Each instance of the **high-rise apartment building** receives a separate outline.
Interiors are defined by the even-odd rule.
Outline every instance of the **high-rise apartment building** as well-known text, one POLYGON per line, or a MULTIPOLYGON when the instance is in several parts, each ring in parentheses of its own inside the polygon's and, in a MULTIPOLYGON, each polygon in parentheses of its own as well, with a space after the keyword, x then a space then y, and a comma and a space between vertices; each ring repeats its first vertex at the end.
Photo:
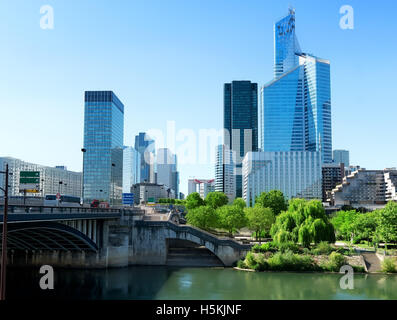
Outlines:
POLYGON ((149 137, 146 133, 142 132, 135 137, 135 148, 141 155, 141 165, 140 182, 155 183, 156 178, 155 177, 155 165, 154 161, 155 155, 155 141, 149 137))
POLYGON ((224 143, 228 148, 236 153, 236 197, 242 197, 242 179, 241 175, 242 161, 247 152, 258 150, 258 120, 257 116, 258 100, 258 93, 257 84, 250 81, 233 81, 224 85, 224 128, 225 130, 224 143))
POLYGON ((112 204, 120 204, 122 193, 123 155, 124 113, 124 105, 112 91, 85 91, 84 140, 83 181, 83 195, 85 203, 96 199, 109 202, 112 204))
POLYGON ((123 193, 130 193, 131 187, 136 184, 140 183, 141 163, 141 154, 134 148, 129 146, 125 146, 123 152, 123 193))
POLYGON ((275 24, 274 32, 275 62, 275 79, 261 88, 261 95, 259 113, 259 149, 266 152, 281 151, 307 151, 320 152, 324 163, 332 162, 331 100, 330 77, 330 62, 302 52, 298 43, 295 31, 295 10, 290 10, 289 14, 275 24))
MULTIPOLYGON (((51 167, 27 162, 22 160, 10 157, 0 157, 0 171, 5 171, 5 164, 9 164, 9 171, 13 174, 9 176, 9 196, 23 196, 24 194, 20 189, 20 171, 36 171, 40 173, 39 182, 39 193, 29 193, 28 196, 39 197, 43 197, 50 194, 53 195, 58 193, 72 196, 81 197, 82 193, 82 172, 75 172, 66 170, 64 166, 51 167)), ((0 179, 0 187, 4 189, 4 179, 0 179)))
POLYGON ((332 202, 332 191, 337 185, 342 184, 345 173, 345 168, 343 163, 331 163, 327 164, 322 164, 322 198, 323 202, 332 202))

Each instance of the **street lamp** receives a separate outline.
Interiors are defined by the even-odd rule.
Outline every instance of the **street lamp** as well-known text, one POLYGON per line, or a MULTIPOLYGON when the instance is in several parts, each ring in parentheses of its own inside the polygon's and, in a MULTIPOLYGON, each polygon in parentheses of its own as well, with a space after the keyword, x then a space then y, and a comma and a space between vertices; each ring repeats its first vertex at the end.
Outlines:
POLYGON ((114 188, 115 190, 114 185, 114 172, 113 168, 117 166, 115 165, 117 164, 113 163, 111 165, 111 182, 112 190, 112 194, 111 203, 113 207, 114 203, 114 195, 115 197, 114 188))

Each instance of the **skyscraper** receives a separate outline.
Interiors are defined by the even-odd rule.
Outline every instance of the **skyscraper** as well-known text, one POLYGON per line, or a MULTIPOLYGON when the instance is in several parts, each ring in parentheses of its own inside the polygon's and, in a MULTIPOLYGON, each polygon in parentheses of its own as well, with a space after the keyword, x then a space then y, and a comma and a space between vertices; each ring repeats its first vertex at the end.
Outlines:
POLYGON ((123 153, 123 193, 130 193, 131 187, 135 184, 140 183, 141 163, 141 154, 134 148, 129 146, 124 148, 123 153))
POLYGON ((257 116, 258 100, 258 96, 257 84, 250 81, 233 81, 224 85, 224 128, 225 130, 224 143, 228 148, 236 153, 236 197, 242 197, 242 179, 241 175, 242 161, 247 152, 258 150, 258 120, 257 116))
POLYGON ((343 163, 346 169, 347 168, 350 166, 349 153, 349 151, 347 150, 334 150, 333 153, 333 162, 338 164, 339 163, 343 163))
POLYGON ((289 14, 275 24, 274 32, 275 50, 275 78, 269 83, 262 87, 259 112, 259 148, 263 151, 307 151, 320 152, 324 163, 332 162, 331 100, 330 77, 330 62, 302 52, 299 46, 295 33, 295 11, 290 9, 289 14))
POLYGON ((154 154, 155 156, 155 141, 149 137, 146 133, 142 132, 135 137, 135 148, 141 155, 141 165, 140 182, 146 182, 155 183, 154 154))
POLYGON ((157 159, 156 163, 157 169, 157 183, 165 186, 173 190, 176 196, 180 195, 179 194, 179 174, 177 170, 177 157, 169 149, 165 148, 161 148, 157 150, 157 159))
POLYGON ((228 197, 230 203, 234 200, 236 196, 236 177, 235 172, 236 168, 235 163, 235 152, 229 149, 224 145, 218 145, 216 151, 215 176, 215 191, 225 193, 228 197))
POLYGON ((124 106, 115 94, 111 91, 85 91, 84 140, 83 181, 83 197, 85 202, 89 202, 95 199, 107 201, 113 204, 121 203, 122 185, 123 155, 124 106))

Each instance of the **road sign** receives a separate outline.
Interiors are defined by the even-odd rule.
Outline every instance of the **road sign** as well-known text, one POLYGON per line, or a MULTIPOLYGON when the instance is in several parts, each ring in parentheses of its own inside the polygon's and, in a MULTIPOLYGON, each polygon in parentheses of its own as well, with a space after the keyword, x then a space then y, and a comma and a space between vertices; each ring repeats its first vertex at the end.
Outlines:
POLYGON ((122 204, 128 205, 132 205, 134 201, 134 194, 132 193, 123 193, 122 196, 122 204))
POLYGON ((40 172, 38 171, 20 171, 20 173, 19 188, 20 192, 29 193, 38 193, 40 190, 40 172))

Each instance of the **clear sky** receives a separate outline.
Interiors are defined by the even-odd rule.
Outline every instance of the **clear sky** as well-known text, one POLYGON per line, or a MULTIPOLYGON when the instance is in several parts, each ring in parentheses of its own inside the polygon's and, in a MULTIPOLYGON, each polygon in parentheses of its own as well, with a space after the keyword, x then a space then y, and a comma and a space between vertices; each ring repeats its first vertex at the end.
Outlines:
MULTIPOLYGON (((73 170, 82 171, 83 120, 84 112, 83 94, 85 90, 113 90, 125 105, 125 145, 132 145, 134 136, 139 132, 154 129, 166 130, 167 121, 175 121, 177 131, 187 128, 197 133, 201 129, 221 129, 223 124, 223 83, 235 80, 250 80, 262 86, 273 78, 273 23, 286 14, 289 4, 296 8, 296 31, 302 50, 331 61, 333 140, 334 148, 350 149, 351 163, 374 170, 397 165, 397 143, 396 139, 397 109, 396 91, 397 51, 397 5, 396 1, 332 0, 327 1, 297 0, 108 0, 71 0, 67 1, 41 0, 1 0, 0 5, 0 37, 2 41, 0 56, 0 156, 11 156, 31 162, 53 166, 62 164, 73 170), (339 8, 346 3, 354 8, 354 30, 341 30, 339 8), (54 8, 54 30, 40 29, 40 7, 48 4, 54 8)), ((205 164, 180 166, 181 191, 186 193, 188 177, 211 178, 214 174, 214 164, 209 161, 205 164)))

